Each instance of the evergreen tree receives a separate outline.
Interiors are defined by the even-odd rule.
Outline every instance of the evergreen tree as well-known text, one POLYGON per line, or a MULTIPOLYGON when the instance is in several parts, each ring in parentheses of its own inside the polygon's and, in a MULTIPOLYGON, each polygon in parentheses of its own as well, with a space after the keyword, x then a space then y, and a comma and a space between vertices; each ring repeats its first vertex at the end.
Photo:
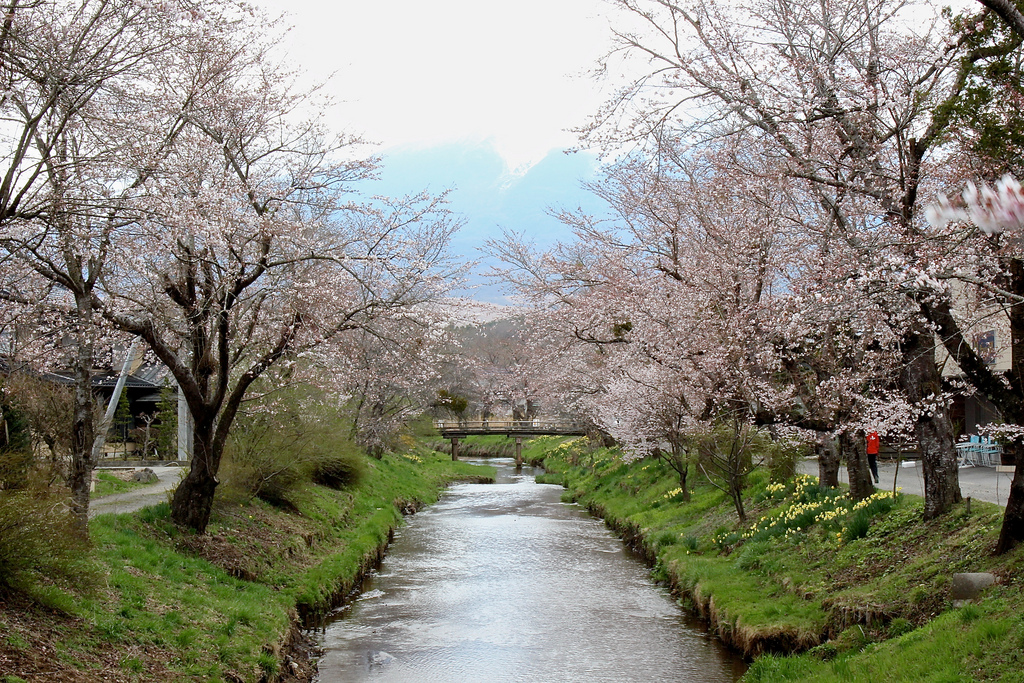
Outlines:
POLYGON ((157 408, 157 417, 155 423, 156 436, 155 437, 157 454, 160 459, 176 459, 178 421, 177 416, 177 393, 175 388, 169 384, 165 384, 160 391, 160 397, 157 408))

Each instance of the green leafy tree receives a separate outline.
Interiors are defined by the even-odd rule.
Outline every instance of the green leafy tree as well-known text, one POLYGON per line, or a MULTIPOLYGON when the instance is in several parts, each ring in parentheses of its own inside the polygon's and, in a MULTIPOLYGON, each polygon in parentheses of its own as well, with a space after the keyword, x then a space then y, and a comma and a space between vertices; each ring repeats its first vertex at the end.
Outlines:
POLYGON ((155 422, 155 448, 159 459, 176 459, 178 422, 177 409, 177 394, 175 388, 165 383, 160 392, 160 397, 157 407, 157 414, 155 422))
POLYGON ((1022 81, 1024 70, 1021 48, 1024 38, 994 12, 986 11, 979 14, 965 13, 949 19, 963 51, 961 70, 962 88, 956 97, 951 98, 937 110, 937 119, 946 123, 945 141, 957 143, 973 157, 971 164, 982 177, 994 179, 1008 172, 1018 176, 1024 169, 1024 88, 1022 81))
POLYGON ((0 489, 20 489, 26 485, 28 472, 31 467, 32 459, 30 444, 30 433, 28 423, 23 412, 6 403, 0 404, 0 489))
POLYGON ((469 403, 468 399, 445 389, 438 390, 436 403, 433 405, 453 414, 460 423, 464 420, 466 411, 468 407, 469 403))
POLYGON ((119 397, 112 424, 113 433, 110 440, 123 444, 128 442, 129 432, 133 425, 133 418, 131 413, 130 404, 126 392, 122 392, 119 397))

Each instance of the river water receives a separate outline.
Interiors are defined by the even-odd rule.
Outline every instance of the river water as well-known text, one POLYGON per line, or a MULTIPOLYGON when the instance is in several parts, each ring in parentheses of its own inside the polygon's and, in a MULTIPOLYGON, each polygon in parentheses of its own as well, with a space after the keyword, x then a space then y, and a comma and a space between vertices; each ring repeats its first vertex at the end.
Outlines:
POLYGON ((596 519, 579 507, 560 503, 561 486, 536 484, 531 467, 516 473, 509 460, 488 460, 500 470, 495 485, 464 484, 452 486, 436 505, 406 519, 379 570, 367 580, 359 597, 338 611, 321 635, 325 653, 320 662, 320 683, 367 681, 414 683, 497 682, 698 681, 705 683, 736 681, 746 666, 686 616, 665 590, 650 582, 648 568, 596 519))

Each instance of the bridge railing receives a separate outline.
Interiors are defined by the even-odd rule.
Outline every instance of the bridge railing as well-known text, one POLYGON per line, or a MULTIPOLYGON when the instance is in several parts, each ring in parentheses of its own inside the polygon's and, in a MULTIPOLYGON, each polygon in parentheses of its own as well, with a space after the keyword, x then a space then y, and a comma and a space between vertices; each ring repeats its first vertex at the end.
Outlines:
POLYGON ((454 430, 491 431, 500 431, 521 430, 525 431, 536 430, 554 431, 561 430, 578 430, 580 426, 562 421, 542 420, 499 420, 453 421, 435 420, 435 426, 439 431, 454 430))

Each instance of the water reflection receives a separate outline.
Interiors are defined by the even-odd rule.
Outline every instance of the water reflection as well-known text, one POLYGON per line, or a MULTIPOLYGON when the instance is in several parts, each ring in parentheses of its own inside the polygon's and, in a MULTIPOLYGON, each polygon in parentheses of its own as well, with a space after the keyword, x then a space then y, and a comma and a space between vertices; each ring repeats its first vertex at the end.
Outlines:
POLYGON ((386 559, 361 596, 340 611, 323 635, 325 654, 320 663, 321 683, 360 681, 445 682, 468 681, 736 681, 745 666, 691 624, 667 594, 649 581, 647 568, 625 551, 621 542, 580 508, 559 503, 562 487, 536 484, 530 467, 517 475, 507 461, 488 461, 500 467, 496 485, 465 484, 452 487, 438 504, 407 519, 407 526, 400 529, 386 559))

